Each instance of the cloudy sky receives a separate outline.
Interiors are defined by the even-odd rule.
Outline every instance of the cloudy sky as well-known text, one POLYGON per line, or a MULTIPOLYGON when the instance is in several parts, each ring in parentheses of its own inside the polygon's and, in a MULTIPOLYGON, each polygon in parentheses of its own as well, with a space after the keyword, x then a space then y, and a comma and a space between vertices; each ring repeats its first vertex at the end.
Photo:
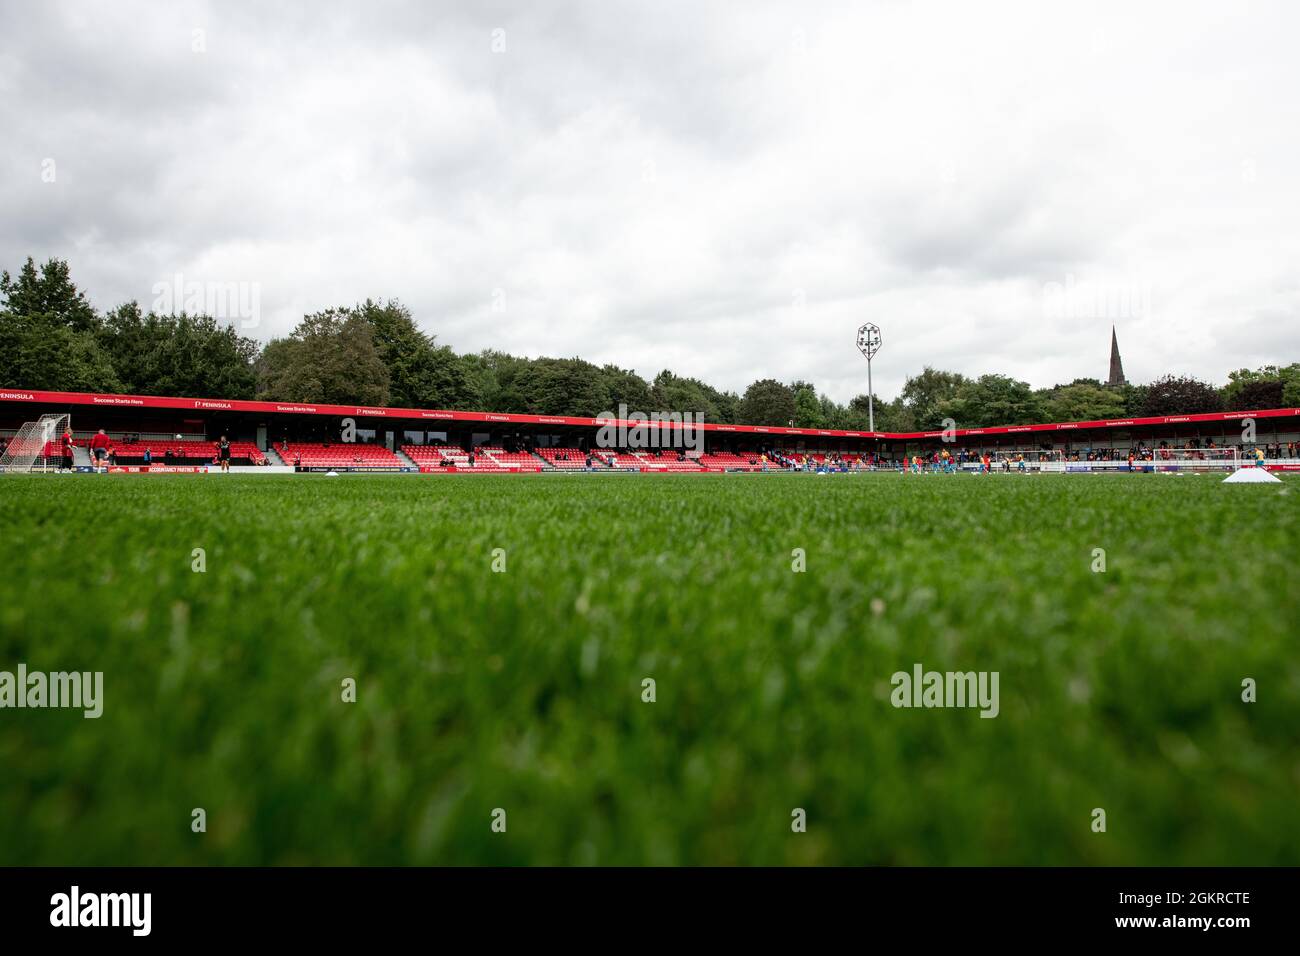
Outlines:
POLYGON ((27 256, 65 258, 97 307, 155 302, 161 283, 239 284, 258 303, 254 337, 285 335, 305 312, 373 297, 399 298, 440 341, 462 351, 492 348, 618 363, 650 377, 665 367, 740 391, 754 378, 810 379, 841 401, 865 390, 865 363, 852 344, 858 324, 872 320, 884 330, 875 390, 888 398, 925 363, 974 374, 1002 370, 1039 385, 1106 374, 1111 323, 1117 325, 1129 377, 1141 382, 1170 370, 1222 381, 1230 368, 1300 360, 1300 124, 1298 118, 1300 6, 1284 3, 856 3, 560 2, 213 4, 112 2, 0 5, 0 265, 13 271, 27 256))

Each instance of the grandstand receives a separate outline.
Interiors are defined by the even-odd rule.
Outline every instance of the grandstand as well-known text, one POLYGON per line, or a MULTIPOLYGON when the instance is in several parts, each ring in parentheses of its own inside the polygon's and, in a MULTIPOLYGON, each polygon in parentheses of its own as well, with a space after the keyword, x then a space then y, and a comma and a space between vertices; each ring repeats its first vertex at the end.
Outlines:
POLYGON ((1264 451, 1263 465, 1272 470, 1300 470, 1300 408, 1284 408, 1133 419, 897 433, 704 423, 701 427, 706 447, 698 454, 676 449, 601 449, 596 440, 604 419, 489 412, 287 404, 274 402, 31 391, 0 391, 0 445, 44 415, 72 415, 79 450, 102 427, 113 441, 117 465, 141 471, 148 448, 153 469, 170 464, 202 469, 216 458, 216 435, 229 435, 235 466, 284 465, 306 470, 409 471, 446 474, 585 471, 590 453, 593 472, 636 471, 668 473, 899 469, 915 455, 928 460, 946 448, 960 469, 973 470, 982 455, 1001 465, 1025 460, 1029 471, 1054 471, 1058 461, 1069 471, 1115 472, 1127 470, 1129 457, 1146 464, 1159 457, 1162 471, 1228 468, 1232 460, 1254 465, 1256 447, 1264 451), (1243 443, 1243 419, 1253 420, 1255 442, 1243 443), (341 442, 341 435, 353 433, 357 441, 341 442))

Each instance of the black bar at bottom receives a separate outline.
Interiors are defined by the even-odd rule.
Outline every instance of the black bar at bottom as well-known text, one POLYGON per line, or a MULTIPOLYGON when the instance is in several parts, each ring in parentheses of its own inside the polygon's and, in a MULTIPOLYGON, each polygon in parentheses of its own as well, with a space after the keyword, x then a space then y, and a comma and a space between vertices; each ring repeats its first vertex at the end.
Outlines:
POLYGON ((0 926, 7 943, 33 938, 81 943, 162 941, 212 943, 281 940, 299 945, 381 941, 409 936, 491 942, 523 934, 533 941, 672 934, 674 938, 774 941, 785 935, 808 942, 832 934, 912 934, 928 943, 947 939, 981 941, 1112 938, 1183 943, 1195 938, 1230 945, 1262 931, 1269 936, 1287 932, 1297 883, 1295 869, 634 869, 0 869, 0 926))

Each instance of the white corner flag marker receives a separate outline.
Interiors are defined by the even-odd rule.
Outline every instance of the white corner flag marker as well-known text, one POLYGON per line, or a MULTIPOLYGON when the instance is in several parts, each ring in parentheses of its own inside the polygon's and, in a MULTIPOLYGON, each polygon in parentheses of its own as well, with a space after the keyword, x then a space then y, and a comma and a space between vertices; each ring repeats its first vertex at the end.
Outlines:
POLYGON ((1224 479, 1223 483, 1281 483, 1280 479, 1268 472, 1265 468, 1257 467, 1239 469, 1224 479))

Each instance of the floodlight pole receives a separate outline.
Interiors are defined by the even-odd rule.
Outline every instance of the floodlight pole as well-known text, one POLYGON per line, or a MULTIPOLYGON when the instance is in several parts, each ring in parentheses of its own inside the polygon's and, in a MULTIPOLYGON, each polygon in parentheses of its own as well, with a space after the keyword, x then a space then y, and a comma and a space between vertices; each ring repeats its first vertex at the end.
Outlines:
POLYGON ((875 324, 867 323, 860 327, 857 334, 857 346, 867 360, 868 366, 868 380, 869 428, 874 434, 874 391, 872 381, 872 359, 881 347, 881 340, 880 329, 875 324))
POLYGON ((872 380, 872 370, 870 357, 868 357, 868 379, 869 389, 868 393, 869 405, 869 430, 874 433, 874 394, 872 380))

